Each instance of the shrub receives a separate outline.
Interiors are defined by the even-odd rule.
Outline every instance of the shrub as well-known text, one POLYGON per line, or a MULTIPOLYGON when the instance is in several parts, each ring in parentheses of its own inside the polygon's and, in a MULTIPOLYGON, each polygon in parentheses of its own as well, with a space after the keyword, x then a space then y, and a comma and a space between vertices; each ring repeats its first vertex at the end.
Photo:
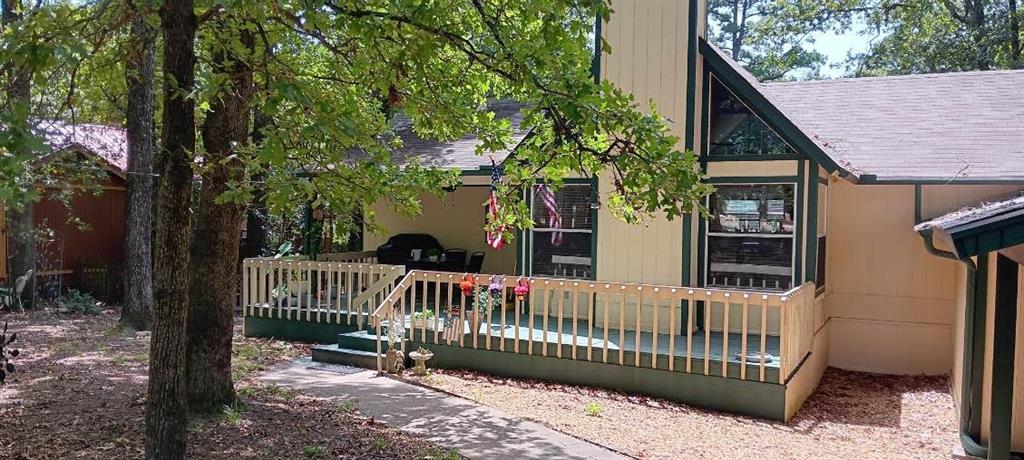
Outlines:
POLYGON ((322 458, 326 456, 327 450, 322 446, 315 445, 311 446, 307 446, 303 447, 302 451, 302 455, 306 458, 314 459, 315 458, 322 458))
POLYGON ((61 297, 57 300, 58 308, 63 312, 77 314, 86 314, 91 315, 100 313, 100 309, 96 300, 91 294, 73 289, 69 289, 66 294, 61 297))
POLYGON ((599 417, 603 411, 603 408, 601 404, 597 402, 591 402, 586 404, 585 408, 584 408, 586 415, 595 417, 599 417))

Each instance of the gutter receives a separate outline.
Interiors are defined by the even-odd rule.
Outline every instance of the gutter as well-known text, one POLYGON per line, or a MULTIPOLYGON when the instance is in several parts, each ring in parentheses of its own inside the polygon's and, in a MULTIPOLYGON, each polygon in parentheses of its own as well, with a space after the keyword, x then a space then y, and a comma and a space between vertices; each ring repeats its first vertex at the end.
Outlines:
MULTIPOLYGON (((935 256, 958 261, 964 264, 967 270, 966 303, 965 307, 964 340, 960 405, 959 437, 965 453, 975 457, 988 458, 988 448, 976 441, 972 434, 972 426, 980 426, 983 372, 971 373, 976 358, 983 361, 984 345, 984 334, 978 339, 974 333, 968 338, 968 331, 973 331, 976 327, 975 321, 977 314, 976 292, 978 267, 971 259, 959 259, 954 253, 938 249, 934 244, 932 229, 926 229, 919 232, 928 253, 935 256), (978 407, 976 413, 971 412, 972 407, 978 407), (977 401, 972 400, 975 392, 977 401)), ((915 184, 915 225, 922 223, 922 185, 915 184)))

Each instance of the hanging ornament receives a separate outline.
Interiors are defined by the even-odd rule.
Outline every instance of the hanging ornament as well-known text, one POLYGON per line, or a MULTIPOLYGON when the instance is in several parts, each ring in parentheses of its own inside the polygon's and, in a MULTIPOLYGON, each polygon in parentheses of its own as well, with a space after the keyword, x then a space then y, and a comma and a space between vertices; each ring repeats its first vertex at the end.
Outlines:
POLYGON ((473 275, 467 274, 459 284, 461 290, 464 296, 471 296, 473 292, 476 283, 473 275))
POLYGON ((503 289, 504 281, 504 277, 499 277, 496 275, 490 277, 490 283, 488 287, 489 292, 494 296, 500 295, 503 289))
POLYGON ((528 280, 520 278, 517 283, 513 290, 516 296, 517 300, 521 301, 525 300, 530 291, 530 285, 528 280))

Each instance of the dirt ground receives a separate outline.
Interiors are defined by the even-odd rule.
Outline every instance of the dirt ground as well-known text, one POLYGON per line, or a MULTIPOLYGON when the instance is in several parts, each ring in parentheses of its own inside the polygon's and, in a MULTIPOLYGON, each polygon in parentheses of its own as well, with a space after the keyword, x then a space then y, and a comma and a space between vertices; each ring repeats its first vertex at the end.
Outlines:
POLYGON ((495 377, 472 372, 436 370, 429 376, 415 379, 422 383, 499 409, 513 415, 533 420, 635 457, 648 458, 885 459, 924 459, 949 458, 957 443, 955 415, 946 377, 886 376, 829 369, 815 392, 789 424, 726 414, 660 400, 589 388, 495 377))
MULTIPOLYGON (((19 334, 15 346, 22 352, 15 362, 18 368, 13 380, 0 387, 0 458, 25 459, 90 458, 104 459, 141 458, 143 454, 144 408, 148 362, 149 335, 117 329, 118 312, 109 308, 96 315, 66 315, 49 310, 0 314, 0 324, 10 321, 10 331, 19 334)), ((189 421, 189 458, 449 458, 456 454, 362 417, 358 412, 358 401, 330 403, 257 382, 254 378, 260 371, 282 361, 309 354, 308 346, 289 342, 242 338, 238 327, 235 335, 233 369, 240 402, 224 409, 219 414, 189 421)))

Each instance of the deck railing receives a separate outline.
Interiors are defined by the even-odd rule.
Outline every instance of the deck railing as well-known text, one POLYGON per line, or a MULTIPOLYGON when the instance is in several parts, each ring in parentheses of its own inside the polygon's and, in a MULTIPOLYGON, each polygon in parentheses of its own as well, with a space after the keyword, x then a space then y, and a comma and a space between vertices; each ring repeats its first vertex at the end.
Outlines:
POLYGON ((261 258, 244 259, 242 270, 242 304, 246 315, 251 316, 301 320, 315 322, 332 322, 364 326, 369 315, 393 289, 394 285, 406 273, 403 266, 360 263, 331 262, 261 258))
POLYGON ((317 261, 332 262, 348 262, 353 263, 376 264, 377 262, 376 251, 369 251, 342 252, 338 253, 321 253, 316 256, 317 261))
POLYGON ((778 383, 784 383, 808 353, 813 335, 814 284, 810 282, 784 293, 694 288, 534 277, 527 278, 414 270, 408 273, 383 300, 371 315, 377 330, 378 370, 382 370, 385 329, 401 324, 405 331, 401 346, 405 349, 406 341, 572 359, 769 382, 768 369, 777 368, 778 383), (470 300, 491 285, 500 286, 500 302, 487 304, 476 310, 470 300), (531 292, 524 298, 512 295, 515 286, 528 284, 531 292), (473 282, 472 291, 466 296, 458 285, 469 277, 473 282))

